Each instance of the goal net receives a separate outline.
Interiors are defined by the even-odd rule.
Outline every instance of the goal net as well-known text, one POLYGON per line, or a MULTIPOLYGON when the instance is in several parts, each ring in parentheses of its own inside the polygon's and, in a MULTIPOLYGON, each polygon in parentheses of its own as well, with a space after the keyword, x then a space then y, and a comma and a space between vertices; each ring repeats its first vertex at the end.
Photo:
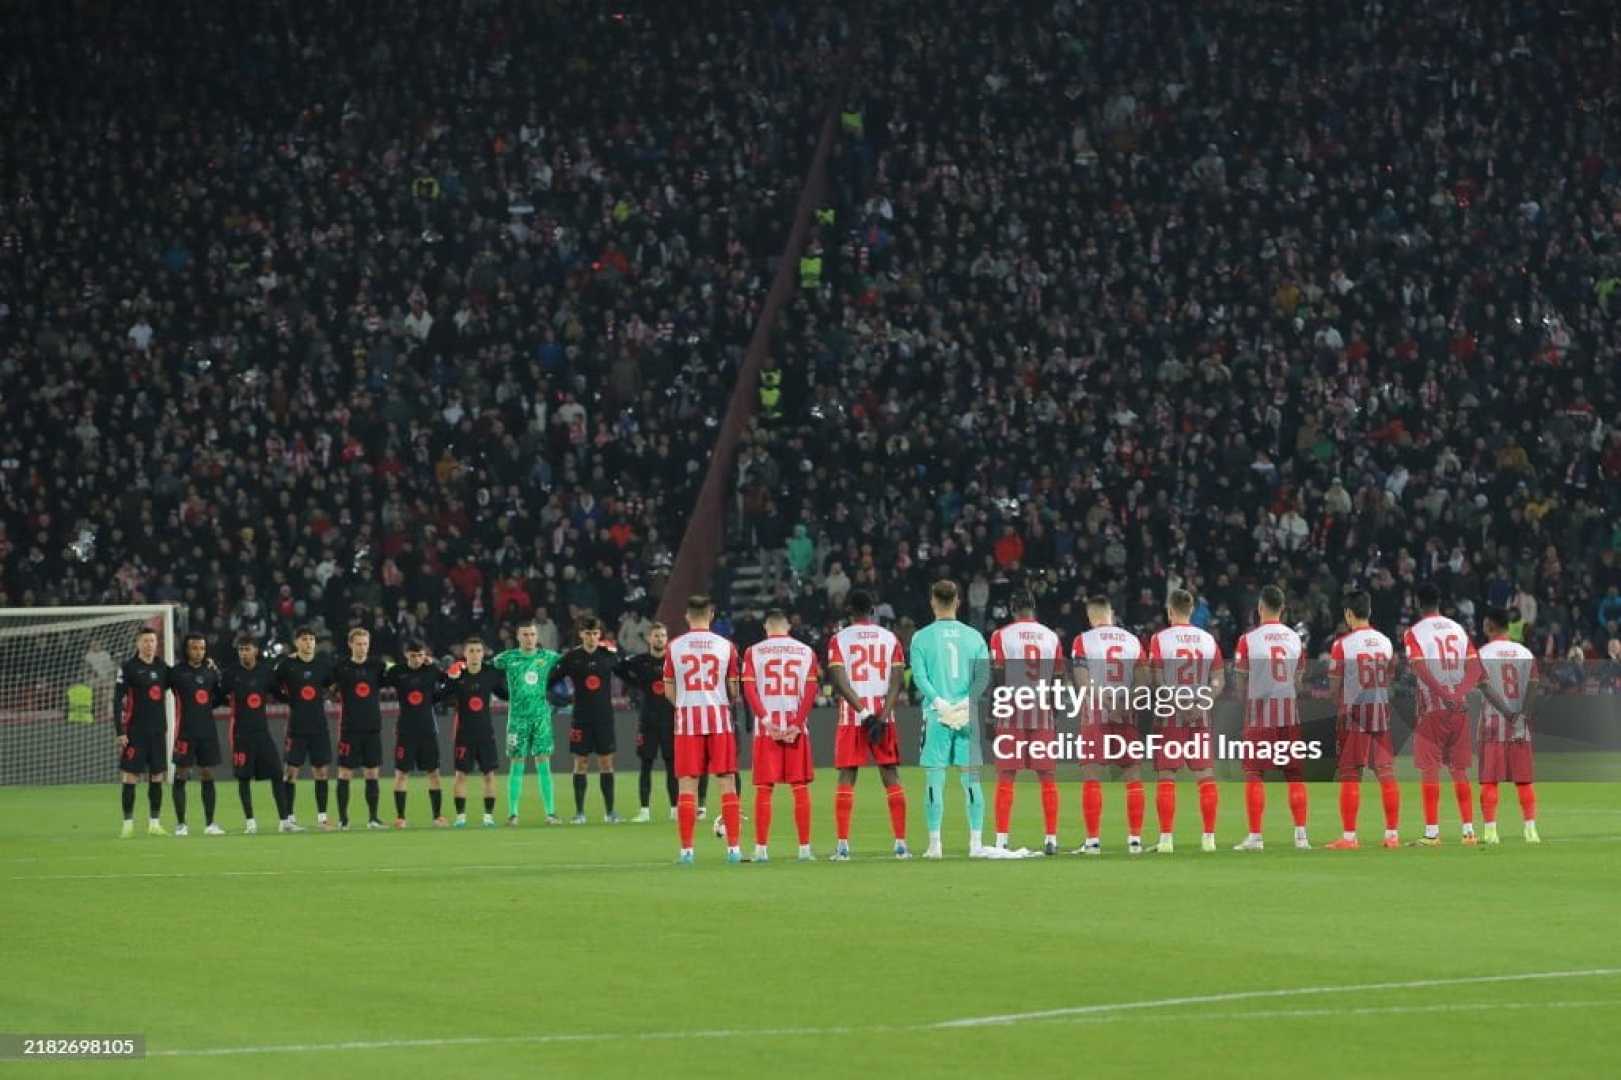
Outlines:
MULTIPOLYGON (((135 635, 145 627, 158 632, 160 657, 172 665, 175 659, 173 616, 170 606, 0 609, 0 785, 83 783, 117 779, 114 687, 119 666, 134 653, 135 635)), ((173 741, 173 710, 171 706, 169 740, 173 741)))

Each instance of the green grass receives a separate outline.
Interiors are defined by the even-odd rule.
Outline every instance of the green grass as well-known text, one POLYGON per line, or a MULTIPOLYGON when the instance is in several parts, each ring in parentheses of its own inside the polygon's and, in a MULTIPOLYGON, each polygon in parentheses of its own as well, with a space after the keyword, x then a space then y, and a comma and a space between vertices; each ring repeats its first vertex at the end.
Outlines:
MULTIPOLYGON (((679 1076, 901 1074, 1163 1076, 1475 1076, 1485 1060, 1506 1075, 1605 1075, 1612 1069, 1621 1014, 1621 793, 1614 785, 1546 784, 1539 790, 1543 846, 1523 845, 1512 788, 1504 788, 1501 848, 1461 848, 1448 790, 1441 850, 1292 851, 1281 786, 1268 809, 1271 851, 1239 855, 1241 791, 1224 788, 1220 853, 1199 853, 1194 789, 1182 786, 1177 855, 1123 855, 1121 788, 1107 789, 1104 858, 968 863, 959 789, 948 788, 948 862, 897 864, 887 856, 887 819, 876 777, 861 777, 853 863, 796 865, 787 793, 778 793, 773 864, 728 867, 705 831, 696 869, 676 869, 670 823, 518 829, 243 837, 233 784, 221 785, 223 838, 116 840, 116 786, 0 790, 1 1031, 145 1033, 156 1057, 118 1067, 118 1076, 534 1075, 679 1076), (1609 974, 1367 989, 1363 985, 1598 969, 1609 974), (931 1030, 945 1020, 1090 1007, 1055 1017, 931 1030), (444 1039, 468 1044, 331 1048, 327 1044, 444 1039), (317 1048, 192 1057, 197 1050, 291 1045, 317 1048)), ((1314 785, 1312 829, 1319 844, 1338 834, 1336 788, 1314 785)), ((1020 784, 1014 842, 1040 841, 1036 788, 1020 784)), ((105 1075, 106 1064, 0 1065, 0 1075, 105 1075)), ((815 784, 817 850, 831 851, 831 775, 815 784)), ((1064 785, 1064 841, 1078 842, 1078 785, 1064 785)), ((922 837, 921 776, 909 773, 914 843, 922 837)), ((1366 787, 1363 839, 1377 839, 1378 793, 1366 787)), ((1418 792, 1407 789, 1403 832, 1413 836, 1418 792)))

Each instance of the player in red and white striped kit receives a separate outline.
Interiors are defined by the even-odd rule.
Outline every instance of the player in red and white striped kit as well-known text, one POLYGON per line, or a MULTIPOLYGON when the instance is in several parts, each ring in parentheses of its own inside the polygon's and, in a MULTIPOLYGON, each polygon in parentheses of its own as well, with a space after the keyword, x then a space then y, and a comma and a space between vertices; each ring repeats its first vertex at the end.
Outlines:
POLYGON ((789 635, 789 618, 782 610, 771 610, 765 620, 766 639, 750 647, 743 656, 741 684, 744 698, 754 716, 753 777, 755 788, 755 862, 767 862, 774 784, 785 783, 791 786, 801 862, 814 858, 810 848, 811 808, 808 785, 814 778, 814 765, 806 721, 818 690, 818 666, 814 650, 789 635))
MULTIPOLYGON (((1154 851, 1167 854, 1174 851, 1173 831, 1177 803, 1175 777, 1183 766, 1193 773, 1197 783, 1202 824, 1201 849, 1208 852, 1216 850, 1215 830, 1219 801, 1209 743, 1211 737, 1208 709, 1180 710, 1159 727, 1164 743, 1156 753, 1157 786, 1156 805, 1161 835, 1154 851), (1201 744, 1205 747, 1203 753, 1187 757, 1173 748, 1201 744)), ((1151 637, 1148 649, 1149 670, 1156 684, 1176 688, 1209 688, 1212 701, 1223 688, 1223 657, 1214 636, 1189 622, 1196 602, 1190 592, 1179 588, 1171 591, 1166 608, 1169 625, 1151 637)))
POLYGON ((695 594, 688 599, 686 614, 689 631, 669 643, 664 666, 665 695, 675 709, 675 768, 679 779, 677 817, 681 848, 678 862, 690 865, 694 860, 692 841, 695 823, 698 777, 706 774, 718 776, 729 863, 739 863, 740 805, 736 786, 737 752, 732 723, 732 707, 739 697, 739 662, 733 643, 710 630, 714 607, 706 594, 695 594))
POLYGON ((1294 825, 1295 848, 1305 850, 1311 847, 1307 836, 1308 802, 1301 759, 1294 754, 1301 737, 1296 688, 1303 670, 1304 645, 1296 631, 1280 622, 1285 602, 1281 589, 1270 584, 1261 590, 1257 608, 1260 624, 1239 638, 1234 652, 1233 671, 1245 690, 1243 737, 1247 752, 1244 762, 1246 804, 1249 834, 1234 850, 1263 850, 1262 827, 1266 802, 1265 772, 1272 769, 1281 770, 1288 784, 1288 801, 1294 825))
POLYGON ((898 638, 891 631, 873 622, 873 601, 868 593, 854 589, 846 599, 849 624, 834 634, 827 645, 827 673, 839 702, 834 765, 839 769, 835 803, 836 847, 831 859, 842 862, 849 858, 849 834, 855 796, 854 784, 860 767, 876 763, 886 792, 896 858, 910 858, 906 843, 906 797, 898 775, 899 753, 894 713, 904 681, 905 657, 898 638))
POLYGON ((1492 608, 1484 619, 1488 642, 1477 650, 1486 682, 1510 709, 1507 713, 1488 702, 1482 710, 1480 728, 1479 774, 1484 842, 1490 846, 1500 843, 1497 825, 1498 784, 1505 779, 1515 784, 1522 813, 1526 843, 1540 843, 1536 820, 1532 742, 1527 713, 1534 687, 1535 661, 1530 649, 1507 638, 1509 616, 1503 608, 1492 608))
POLYGON ((1371 596, 1365 589, 1347 592, 1342 613, 1349 631, 1335 641, 1331 651, 1330 684, 1338 705, 1337 746, 1342 838, 1326 846, 1333 850, 1353 850, 1359 847, 1357 831, 1363 769, 1372 768, 1380 785, 1385 821, 1384 848, 1399 847, 1400 790, 1394 776, 1394 753, 1391 740, 1390 687, 1396 661, 1394 648, 1387 636, 1370 626, 1371 596))
POLYGON ((1074 638, 1071 648, 1071 675, 1073 683, 1092 699, 1083 715, 1080 730, 1083 783, 1082 806, 1087 839, 1075 854, 1096 855, 1101 853, 1100 833, 1103 801, 1101 781, 1105 766, 1118 765, 1125 783, 1129 854, 1140 854, 1145 801, 1140 775, 1140 758, 1130 753, 1129 746, 1142 741, 1133 710, 1127 702, 1139 679, 1138 663, 1143 655, 1143 645, 1135 635, 1113 624, 1113 606, 1105 595, 1088 597, 1086 605, 1091 628, 1074 638))
POLYGON ((1414 591, 1421 617, 1404 634, 1405 653, 1417 679, 1417 721, 1413 737, 1415 763, 1420 773, 1425 826, 1424 836, 1413 843, 1417 846, 1439 846, 1440 769, 1444 765, 1450 771, 1462 826, 1462 842, 1467 845, 1478 843, 1473 829, 1472 796, 1468 773, 1471 762, 1469 722, 1464 702, 1469 692, 1479 682, 1481 673, 1476 649, 1464 629, 1454 621, 1439 614, 1440 592, 1434 584, 1425 582, 1414 591))
MULTIPOLYGON (((1028 751, 1028 743, 1052 743, 1057 732, 1052 709, 1016 709, 1013 714, 990 728, 997 776, 994 810, 997 848, 1007 848, 1017 772, 1021 769, 1034 770, 1040 782, 1044 825, 1044 853, 1057 855, 1059 795, 1055 776, 1057 757, 1028 751), (1023 752, 1018 749, 1019 743, 1027 744, 1023 752)), ((1015 621, 995 631, 988 642, 994 682, 1015 692, 1023 690, 1028 697, 1045 684, 1049 686, 1064 672, 1063 646, 1058 634, 1035 619, 1034 602, 1028 593, 1020 592, 1009 602, 1015 621)))

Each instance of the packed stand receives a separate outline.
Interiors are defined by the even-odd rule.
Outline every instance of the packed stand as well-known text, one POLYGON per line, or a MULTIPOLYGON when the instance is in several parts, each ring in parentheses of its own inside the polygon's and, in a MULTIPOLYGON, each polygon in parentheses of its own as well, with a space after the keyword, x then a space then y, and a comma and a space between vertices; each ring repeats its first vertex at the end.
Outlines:
POLYGON ((174 602, 186 627, 223 639, 246 629, 278 643, 306 621, 328 636, 369 624, 391 655, 405 636, 424 635, 441 652, 472 630, 502 637, 518 617, 538 612, 548 639, 588 608, 610 621, 652 604, 681 536, 730 385, 782 247, 845 29, 835 8, 558 3, 283 3, 37 6, 8 27, 13 54, 0 88, 9 146, 0 180, 0 604, 174 602))
POLYGON ((1319 656, 1340 628, 1340 592, 1353 583, 1373 590, 1376 626, 1394 635, 1412 619, 1414 585, 1435 580, 1462 621, 1475 630, 1487 604, 1515 608, 1513 632, 1546 659, 1621 657, 1621 188, 1621 70, 1613 64, 1613 11, 1598 2, 1492 10, 1454 0, 1427 6, 1202 3, 1012 5, 994 17, 961 0, 930 4, 879 2, 864 30, 863 78, 846 107, 830 173, 831 194, 802 265, 802 291, 774 348, 775 377, 738 465, 731 564, 759 561, 811 641, 821 640, 852 586, 877 591, 904 635, 927 617, 927 581, 946 573, 959 580, 974 624, 1003 622, 1010 591, 1027 585, 1065 639, 1085 627, 1084 595, 1107 592, 1124 624, 1145 634, 1163 624, 1166 589, 1181 582, 1199 597, 1195 618, 1228 648, 1253 619, 1258 589, 1278 580, 1319 656))

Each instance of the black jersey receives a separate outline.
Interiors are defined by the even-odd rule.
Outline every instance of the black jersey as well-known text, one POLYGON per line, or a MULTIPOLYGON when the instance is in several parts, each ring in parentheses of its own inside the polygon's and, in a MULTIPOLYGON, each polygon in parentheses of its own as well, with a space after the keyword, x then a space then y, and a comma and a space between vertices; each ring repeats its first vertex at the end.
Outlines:
POLYGON ((384 669, 381 660, 370 658, 359 664, 346 657, 334 664, 334 680, 339 691, 342 708, 340 723, 344 735, 377 733, 381 731, 380 697, 384 678, 384 669))
POLYGON ((316 734, 326 732, 325 694, 333 683, 333 661, 328 654, 318 653, 307 662, 294 655, 283 657, 275 667, 277 696, 289 704, 289 732, 296 734, 316 734))
POLYGON ((170 668, 163 660, 155 658, 151 663, 142 662, 138 656, 127 659, 119 669, 114 692, 115 722, 126 736, 133 731, 146 733, 167 731, 165 693, 169 686, 170 668))
POLYGON ((178 664, 170 670, 170 685, 180 704, 180 735, 189 740, 217 738, 212 712, 224 701, 221 689, 221 673, 217 667, 211 666, 206 662, 195 667, 188 663, 178 664))
POLYGON ((493 731, 492 710, 496 698, 507 699, 508 693, 505 673, 492 667, 483 667, 476 673, 464 669, 458 678, 445 680, 449 684, 444 694, 454 701, 456 739, 461 741, 493 731))
POLYGON ((230 736, 233 745, 244 736, 268 735, 269 730, 266 710, 274 695, 278 682, 277 672, 269 665, 261 662, 256 664, 251 670, 237 664, 225 670, 220 677, 219 692, 222 700, 229 700, 231 708, 229 726, 230 736))
POLYGON ((447 695, 449 680, 437 666, 431 663, 426 663, 414 670, 407 664, 396 664, 386 670, 383 676, 383 684, 396 690, 399 710, 399 725, 403 730, 436 729, 435 702, 447 695))
POLYGON ((639 716, 642 722, 674 723, 674 707, 665 696, 665 685, 663 676, 665 657, 646 653, 622 658, 615 668, 615 673, 631 687, 640 700, 639 716))
POLYGON ((588 653, 583 647, 576 647, 567 651, 554 669, 553 679, 568 677, 573 685, 573 710, 575 718, 590 720, 612 719, 612 693, 611 680, 619 654, 603 645, 588 653))

